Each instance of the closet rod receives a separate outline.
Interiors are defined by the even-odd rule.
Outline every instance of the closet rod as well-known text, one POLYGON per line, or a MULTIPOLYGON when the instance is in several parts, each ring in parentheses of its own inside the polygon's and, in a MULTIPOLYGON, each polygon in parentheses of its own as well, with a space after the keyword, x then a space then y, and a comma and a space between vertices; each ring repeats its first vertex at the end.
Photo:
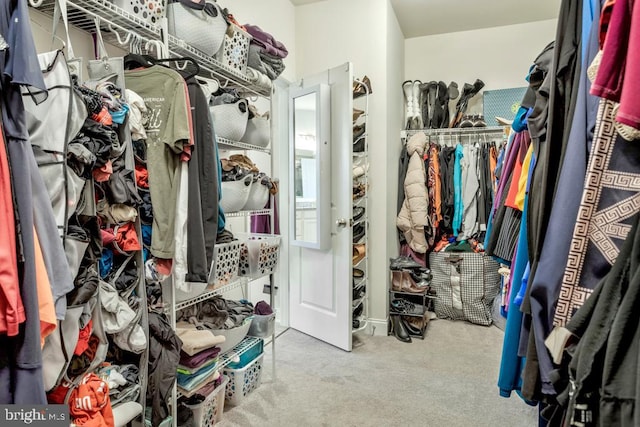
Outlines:
POLYGON ((421 132, 428 136, 440 135, 445 136, 450 135, 454 136, 465 135, 490 134, 503 134, 505 131, 505 127, 501 126, 494 126, 488 127, 477 128, 473 127, 469 128, 447 128, 429 129, 407 130, 401 130, 401 137, 409 137, 417 133, 421 132))

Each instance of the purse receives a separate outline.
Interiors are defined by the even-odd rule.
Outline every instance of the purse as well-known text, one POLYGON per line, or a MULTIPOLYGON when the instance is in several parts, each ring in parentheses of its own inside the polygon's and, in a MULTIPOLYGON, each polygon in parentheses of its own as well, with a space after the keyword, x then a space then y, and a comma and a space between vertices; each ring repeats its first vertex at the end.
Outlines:
POLYGON ((434 304, 435 313, 440 318, 459 320, 466 320, 472 323, 487 326, 492 324, 492 304, 500 289, 500 276, 498 272, 499 264, 489 256, 483 253, 463 252, 434 252, 429 255, 430 266, 433 277, 431 283, 437 294, 434 304))
POLYGON ((168 33, 178 38, 200 51, 209 56, 213 56, 218 52, 222 45, 228 25, 219 6, 215 3, 202 0, 193 1, 189 0, 179 0, 167 6, 168 33))

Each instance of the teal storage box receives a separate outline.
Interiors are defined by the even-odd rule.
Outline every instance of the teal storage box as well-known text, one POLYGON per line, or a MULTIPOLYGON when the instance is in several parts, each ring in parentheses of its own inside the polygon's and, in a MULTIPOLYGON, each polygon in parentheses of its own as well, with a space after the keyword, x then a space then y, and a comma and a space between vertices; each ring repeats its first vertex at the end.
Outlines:
POLYGON ((250 348, 240 355, 240 359, 239 362, 233 362, 228 364, 227 367, 231 369, 240 369, 245 367, 263 353, 264 341, 263 339, 258 339, 252 344, 251 344, 250 348))

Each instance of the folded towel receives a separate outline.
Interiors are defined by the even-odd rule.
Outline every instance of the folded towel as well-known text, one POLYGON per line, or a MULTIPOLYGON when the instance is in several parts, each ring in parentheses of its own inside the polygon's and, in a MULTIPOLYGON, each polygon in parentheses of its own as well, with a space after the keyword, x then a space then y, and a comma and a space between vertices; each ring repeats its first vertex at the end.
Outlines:
POLYGON ((286 58, 288 54, 288 51, 284 44, 276 40, 271 34, 264 31, 259 27, 254 25, 246 24, 244 26, 247 32, 253 37, 252 42, 262 48, 264 52, 277 56, 281 58, 286 58))
POLYGON ((176 325, 176 333, 183 343, 182 351, 188 355, 192 356, 201 351, 215 346, 222 343, 227 339, 223 336, 216 336, 209 330, 199 330, 193 325, 186 322, 178 322, 176 325))

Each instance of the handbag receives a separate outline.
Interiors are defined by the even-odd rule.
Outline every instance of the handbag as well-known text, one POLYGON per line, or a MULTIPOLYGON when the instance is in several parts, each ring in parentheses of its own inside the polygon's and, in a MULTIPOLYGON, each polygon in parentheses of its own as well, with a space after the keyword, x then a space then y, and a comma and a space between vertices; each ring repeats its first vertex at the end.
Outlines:
POLYGON ((167 10, 168 32, 200 51, 209 56, 214 56, 219 50, 222 45, 228 25, 219 6, 215 3, 202 0, 193 1, 189 0, 181 0, 167 5, 167 10))
POLYGON ((434 304, 435 313, 440 318, 459 320, 466 320, 472 323, 487 326, 492 324, 492 304, 500 289, 500 276, 498 272, 499 264, 494 260, 483 253, 463 252, 434 252, 429 255, 430 268, 433 276, 431 283, 437 294, 434 304))

